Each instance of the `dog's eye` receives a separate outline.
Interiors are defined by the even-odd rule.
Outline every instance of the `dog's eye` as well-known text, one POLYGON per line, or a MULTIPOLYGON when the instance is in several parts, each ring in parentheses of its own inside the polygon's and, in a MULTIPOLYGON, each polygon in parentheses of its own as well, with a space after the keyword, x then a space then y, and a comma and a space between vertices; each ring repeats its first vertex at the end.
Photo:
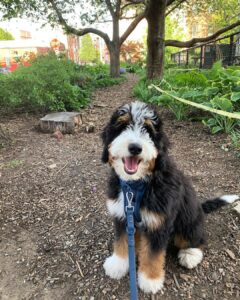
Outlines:
POLYGON ((119 117, 125 115, 126 113, 127 112, 123 110, 119 110, 118 113, 118 115, 119 117))
POLYGON ((159 121, 159 117, 156 115, 154 115, 151 119, 151 121, 155 124, 157 124, 159 121))

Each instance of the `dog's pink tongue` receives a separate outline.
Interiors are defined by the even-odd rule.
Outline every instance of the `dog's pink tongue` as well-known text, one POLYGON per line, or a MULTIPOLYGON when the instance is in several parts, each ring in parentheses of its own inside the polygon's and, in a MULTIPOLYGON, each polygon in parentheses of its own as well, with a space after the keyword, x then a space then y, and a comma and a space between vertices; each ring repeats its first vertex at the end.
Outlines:
POLYGON ((125 169, 129 172, 133 173, 137 172, 138 166, 138 158, 134 157, 127 157, 124 159, 124 163, 125 169))

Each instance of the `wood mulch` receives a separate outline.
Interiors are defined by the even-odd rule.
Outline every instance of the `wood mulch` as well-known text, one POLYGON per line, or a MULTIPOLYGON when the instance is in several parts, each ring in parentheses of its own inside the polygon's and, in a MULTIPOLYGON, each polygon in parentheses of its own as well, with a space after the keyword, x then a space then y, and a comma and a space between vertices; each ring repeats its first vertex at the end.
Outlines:
MULTIPOLYGON (((106 277, 102 266, 105 259, 110 254, 114 237, 112 223, 106 212, 105 203, 106 198, 105 191, 108 167, 102 164, 100 159, 102 147, 100 134, 111 114, 120 104, 132 101, 131 91, 138 78, 133 75, 128 75, 128 79, 120 85, 100 89, 96 91, 90 108, 83 110, 82 115, 84 124, 94 124, 95 132, 87 133, 84 129, 74 135, 64 135, 62 139, 57 139, 48 134, 39 133, 35 128, 38 120, 38 116, 13 116, 0 121, 3 128, 9 128, 12 144, 0 149, 0 299, 8 300, 33 299, 55 300, 90 299, 115 299, 124 300, 129 298, 128 277, 116 282, 106 277)), ((205 251, 205 258, 201 265, 193 270, 187 270, 179 266, 175 255, 169 254, 167 258, 165 287, 162 292, 153 297, 140 293, 140 299, 236 299, 240 297, 240 241, 239 218, 230 206, 207 217, 208 244, 205 251)), ((166 131, 172 143, 171 154, 180 168, 190 176, 201 200, 214 196, 227 193, 240 194, 240 160, 231 148, 225 135, 212 136, 202 124, 189 122, 177 122, 169 112, 161 111, 166 131)))

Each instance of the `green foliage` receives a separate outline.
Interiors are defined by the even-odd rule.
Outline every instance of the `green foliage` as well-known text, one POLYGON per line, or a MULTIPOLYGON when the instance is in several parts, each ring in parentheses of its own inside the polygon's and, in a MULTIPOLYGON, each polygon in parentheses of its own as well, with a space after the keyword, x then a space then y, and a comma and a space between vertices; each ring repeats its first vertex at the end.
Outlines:
POLYGON ((11 168, 16 168, 22 165, 23 163, 23 161, 22 160, 18 160, 17 159, 9 161, 6 165, 11 168))
POLYGON ((141 76, 141 75, 145 74, 145 69, 143 68, 144 64, 142 61, 138 61, 134 63, 129 63, 123 62, 121 63, 121 67, 125 68, 128 73, 135 73, 141 76))
MULTIPOLYGON (((184 31, 181 25, 180 26, 181 23, 177 17, 173 17, 171 14, 171 16, 167 16, 165 20, 165 39, 168 40, 174 39, 175 40, 184 40, 184 31)), ((166 47, 165 50, 165 63, 167 64, 171 62, 171 54, 175 53, 180 50, 178 49, 180 48, 172 47, 166 47)))
POLYGON ((135 97, 139 98, 144 101, 147 102, 153 102, 151 101, 152 95, 152 91, 147 88, 148 84, 146 83, 149 81, 144 80, 140 80, 137 85, 136 84, 133 90, 133 93, 135 97))
MULTIPOLYGON (((226 69, 222 67, 221 62, 217 62, 211 70, 198 70, 180 69, 176 68, 167 70, 163 80, 154 82, 164 90, 175 96, 199 103, 203 104, 212 108, 228 112, 240 112, 240 67, 230 67, 226 69)), ((147 102, 154 103, 166 107, 172 111, 178 120, 190 118, 193 112, 198 114, 198 119, 204 119, 203 123, 208 126, 213 134, 220 132, 230 133, 240 125, 239 120, 233 119, 217 114, 212 114, 206 118, 206 113, 204 113, 178 101, 169 96, 156 94, 156 90, 153 89, 149 90, 148 87, 152 82, 141 79, 134 89, 134 95, 147 102)))
POLYGON ((80 60, 85 63, 98 63, 100 60, 100 54, 98 50, 94 45, 91 37, 90 34, 87 34, 82 37, 80 51, 79 56, 80 54, 80 60))
POLYGON ((236 149, 240 151, 240 130, 233 130, 231 133, 231 140, 232 144, 236 149))
POLYGON ((0 29, 0 40, 14 40, 14 38, 12 34, 8 32, 1 28, 0 29))
POLYGON ((66 59, 58 59, 54 54, 46 56, 40 56, 28 67, 22 66, 12 73, 0 76, 0 106, 3 111, 13 110, 32 111, 30 112, 43 111, 65 111, 78 110, 86 105, 89 101, 92 92, 95 87, 111 85, 120 82, 122 78, 113 80, 108 74, 108 67, 100 65, 94 67, 77 65, 71 61, 66 59))

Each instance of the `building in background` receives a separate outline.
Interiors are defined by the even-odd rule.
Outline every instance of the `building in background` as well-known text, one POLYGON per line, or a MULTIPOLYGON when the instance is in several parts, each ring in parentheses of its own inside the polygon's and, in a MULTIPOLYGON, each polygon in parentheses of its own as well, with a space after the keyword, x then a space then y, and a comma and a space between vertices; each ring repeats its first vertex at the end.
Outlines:
MULTIPOLYGON (((42 24, 26 19, 10 19, 12 20, 0 22, 0 27, 9 32, 14 36, 15 40, 10 43, 5 43, 5 41, 0 41, 0 61, 5 60, 5 65, 8 65, 14 57, 25 55, 29 52, 32 52, 36 54, 45 53, 50 50, 50 44, 53 39, 56 39, 64 45, 68 57, 76 63, 80 63, 79 58, 79 53, 81 45, 81 37, 70 35, 66 36, 61 28, 57 28, 53 29, 50 25, 46 25, 42 26, 42 24)), ((100 60, 103 63, 110 63, 110 59, 109 52, 103 39, 93 34, 91 34, 93 42, 99 52, 100 60)), ((147 29, 147 24, 144 19, 137 27, 129 37, 127 40, 142 41, 146 35, 147 29)), ((108 34, 112 38, 112 26, 111 21, 103 24, 99 24, 97 27, 108 34)), ((122 35, 128 27, 132 20, 120 20, 120 35, 122 35)))
POLYGON ((206 37, 214 33, 214 28, 213 28, 209 25, 212 20, 212 18, 211 14, 207 13, 208 12, 195 14, 194 13, 189 11, 187 15, 186 16, 186 30, 187 38, 185 39, 199 38, 206 37))
POLYGON ((15 40, 7 41, 0 41, 0 66, 8 68, 11 71, 17 68, 20 62, 28 66, 28 60, 39 54, 46 54, 52 49, 56 51, 64 51, 67 47, 67 37, 63 33, 61 29, 52 29, 49 25, 42 27, 41 23, 36 23, 26 19, 12 19, 8 21, 0 22, 0 27, 12 34, 15 40), (51 48, 51 41, 55 39, 59 41, 59 49, 55 49, 51 48))
POLYGON ((79 56, 80 44, 79 37, 75 35, 69 35, 67 36, 68 54, 68 58, 72 60, 76 63, 79 64, 80 62, 79 56))
POLYGON ((44 42, 36 40, 28 39, 27 39, 23 41, 16 40, 0 41, 0 67, 6 68, 10 71, 11 71, 15 70, 20 62, 24 64, 24 65, 28 65, 29 61, 34 58, 38 54, 42 54, 47 53, 50 49, 50 45, 48 45, 44 42))

